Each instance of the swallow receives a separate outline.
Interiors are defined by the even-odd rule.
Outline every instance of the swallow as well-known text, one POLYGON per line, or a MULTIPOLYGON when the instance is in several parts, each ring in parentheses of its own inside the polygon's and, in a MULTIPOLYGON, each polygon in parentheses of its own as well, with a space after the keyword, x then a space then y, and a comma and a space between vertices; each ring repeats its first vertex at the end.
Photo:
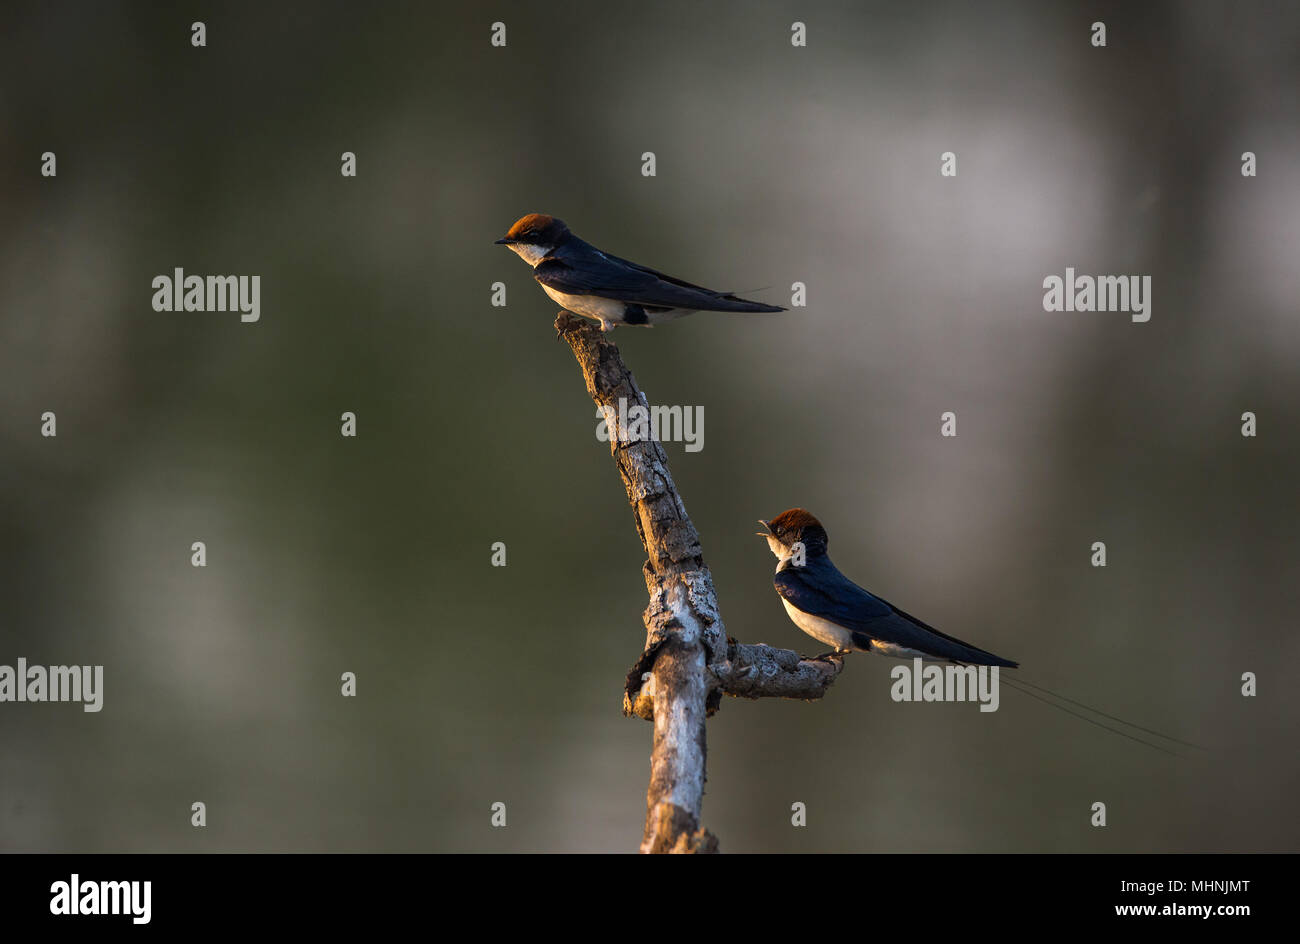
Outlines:
POLYGON ((791 620, 805 633, 843 653, 853 651, 876 652, 887 656, 1015 668, 1019 665, 938 631, 850 581, 834 565, 827 554, 828 534, 818 520, 804 509, 794 507, 768 522, 760 520, 766 531, 760 532, 779 561, 774 579, 775 587, 791 620))
POLYGON ((601 251, 573 234, 563 221, 543 214, 529 214, 518 220, 496 244, 506 245, 534 268, 534 277, 553 300, 570 312, 599 321, 603 332, 619 325, 651 326, 698 311, 753 312, 780 312, 785 308, 745 300, 731 293, 713 291, 601 251))

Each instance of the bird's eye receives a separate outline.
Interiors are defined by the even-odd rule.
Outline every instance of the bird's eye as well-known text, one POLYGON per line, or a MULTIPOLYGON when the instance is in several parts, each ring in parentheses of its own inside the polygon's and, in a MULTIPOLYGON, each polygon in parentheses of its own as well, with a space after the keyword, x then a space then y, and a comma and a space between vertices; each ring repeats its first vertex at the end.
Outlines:
POLYGON ((524 235, 528 237, 534 237, 540 234, 535 230, 528 230, 524 235))

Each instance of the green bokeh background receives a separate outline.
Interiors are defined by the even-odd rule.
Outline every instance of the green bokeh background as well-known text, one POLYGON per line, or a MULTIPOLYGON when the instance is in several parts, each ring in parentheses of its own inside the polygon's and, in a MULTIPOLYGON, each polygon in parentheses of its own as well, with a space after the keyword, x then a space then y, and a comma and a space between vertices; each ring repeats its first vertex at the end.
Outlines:
POLYGON ((827 524, 834 560, 854 579, 946 631, 1021 662, 1023 677, 1216 749, 1207 759, 1175 760, 1003 690, 1001 709, 892 703, 888 659, 855 656, 823 703, 727 701, 711 723, 705 821, 728 851, 1296 851, 1296 730, 1300 236, 1300 10, 1272 3, 767 4, 202 4, 7 4, 0 44, 0 662, 104 664, 103 712, 63 705, 0 704, 0 849, 27 851, 632 851, 642 828, 651 728, 619 714, 622 677, 643 643, 643 551, 571 352, 553 339, 555 307, 496 238, 523 212, 553 212, 594 244, 688 279, 783 304, 793 281, 807 282, 809 305, 780 316, 701 314, 656 330, 619 330, 620 348, 652 402, 704 406, 704 451, 667 446, 676 481, 702 537, 728 631, 741 640, 818 651, 784 616, 754 520, 802 504, 827 524), (1091 274, 1151 274, 1152 321, 1134 325, 1124 314, 1043 312, 1041 282, 1069 266, 1091 274), (174 269, 262 276, 262 317, 152 311, 150 280, 174 269), (339 697, 341 672, 358 673, 359 697, 339 697), (343 410, 360 417, 355 441, 338 435, 343 410), (43 411, 58 413, 58 438, 38 435, 43 411), (508 567, 488 566, 493 541, 507 542, 508 567), (958 177, 939 176, 940 153, 958 154, 958 177), (809 46, 790 47, 792 21, 807 22, 809 46), (489 827, 492 802, 507 802, 508 827, 489 827), (508 47, 488 45, 493 20, 507 23, 508 47), (1244 671, 1259 673, 1259 697, 1240 696, 1244 671), (1107 22, 1108 47, 1089 45, 1092 21, 1107 22), (938 436, 945 410, 958 414, 958 437, 938 436), (193 801, 208 804, 208 827, 189 826, 193 801), (207 23, 207 48, 189 44, 193 19, 207 23), (1258 414, 1259 436, 1239 435, 1244 410, 1258 414), (207 542, 208 567, 190 567, 194 540, 207 542), (1108 805, 1106 829, 1088 825, 1093 802, 1108 805), (58 177, 38 175, 45 150, 57 153, 58 177), (1107 542, 1108 567, 1089 566, 1095 540, 1107 542), (792 802, 808 804, 808 826, 790 826, 792 802), (1258 154, 1259 176, 1240 176, 1245 150, 1258 154), (490 306, 493 282, 508 285, 508 307, 490 306), (339 154, 351 150, 360 173, 342 178, 339 154), (640 175, 642 152, 656 152, 658 176, 640 175))

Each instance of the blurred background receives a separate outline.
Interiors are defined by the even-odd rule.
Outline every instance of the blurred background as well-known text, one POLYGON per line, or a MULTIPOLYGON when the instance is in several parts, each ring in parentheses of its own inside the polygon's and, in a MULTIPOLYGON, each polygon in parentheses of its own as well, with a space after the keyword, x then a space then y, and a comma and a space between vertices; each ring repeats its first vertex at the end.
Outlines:
POLYGON ((727 851, 1296 851, 1297 665, 1300 298, 1300 10, 1282 3, 515 3, 496 5, 205 4, 202 13, 142 4, 7 4, 0 39, 0 664, 104 664, 104 707, 0 703, 0 849, 24 851, 634 851, 642 828, 652 728, 620 715, 622 677, 643 645, 643 550, 574 359, 551 329, 556 310, 515 255, 491 243, 525 212, 554 213, 593 244, 690 280, 788 306, 791 282, 808 284, 808 305, 780 315, 699 314, 656 330, 620 329, 615 338, 652 403, 704 406, 704 451, 667 445, 675 479, 701 535, 729 633, 742 640, 820 652, 784 615, 754 521, 801 504, 827 525, 834 561, 853 579, 943 630, 1022 663, 1021 677, 1215 750, 1183 761, 1108 734, 1003 687, 1001 708, 891 702, 888 658, 854 657, 822 703, 727 701, 710 724, 705 822, 727 851), (262 276, 261 316, 153 311, 151 279, 173 271, 262 276), (1043 311, 1043 278, 1077 272, 1152 276, 1152 317, 1043 311), (358 437, 340 437, 341 412, 357 413, 358 437), (957 438, 938 435, 943 411, 957 413, 957 438), (942 152, 956 152, 958 177, 939 176, 942 152), (208 827, 190 827, 192 802, 207 803, 208 827), (43 151, 57 153, 57 178, 39 176, 43 151), (190 566, 192 542, 207 542, 207 568, 190 566), (791 47, 791 22, 807 23, 807 48, 791 47), (507 23, 507 47, 489 45, 492 21, 507 23), (1245 671, 1259 673, 1258 698, 1241 697, 1245 671), (1092 542, 1107 543, 1108 567, 1090 566, 1092 542), (202 18, 208 46, 190 46, 190 22, 202 18), (356 152, 358 176, 340 176, 341 152, 356 152), (44 411, 57 413, 57 439, 39 435, 44 411), (495 801, 507 803, 508 827, 489 827, 495 801), (1258 177, 1241 176, 1242 151, 1258 155, 1258 177), (489 566, 494 541, 506 542, 508 567, 489 566), (1240 435, 1242 412, 1258 415, 1258 437, 1240 435), (357 673, 358 697, 339 696, 345 671, 357 673), (790 826, 791 803, 807 804, 807 827, 790 826), (1108 827, 1088 825, 1096 801, 1107 803, 1108 827), (507 284, 508 307, 490 306, 495 281, 507 284), (642 152, 656 153, 657 177, 641 176, 642 152), (1106 22, 1108 46, 1090 45, 1095 20, 1106 22))

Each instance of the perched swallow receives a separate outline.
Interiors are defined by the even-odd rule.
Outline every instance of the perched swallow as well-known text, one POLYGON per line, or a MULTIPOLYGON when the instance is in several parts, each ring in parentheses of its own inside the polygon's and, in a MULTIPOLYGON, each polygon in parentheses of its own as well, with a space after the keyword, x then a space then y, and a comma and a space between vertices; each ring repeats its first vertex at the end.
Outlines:
POLYGON ((543 214, 529 214, 518 220, 497 244, 505 245, 534 267, 534 276, 546 293, 566 310, 599 321, 604 332, 619 324, 651 326, 697 311, 778 312, 785 308, 748 301, 729 293, 718 292, 677 279, 597 249, 571 233, 563 221, 543 214))
POLYGON ((848 580, 835 566, 827 555, 828 534, 813 514, 796 507, 763 524, 767 531, 760 532, 779 561, 774 584, 792 621, 807 634, 840 652, 871 651, 898 658, 913 658, 1015 668, 1018 664, 977 648, 932 628, 848 580), (802 544, 803 565, 799 565, 796 544, 802 544))

